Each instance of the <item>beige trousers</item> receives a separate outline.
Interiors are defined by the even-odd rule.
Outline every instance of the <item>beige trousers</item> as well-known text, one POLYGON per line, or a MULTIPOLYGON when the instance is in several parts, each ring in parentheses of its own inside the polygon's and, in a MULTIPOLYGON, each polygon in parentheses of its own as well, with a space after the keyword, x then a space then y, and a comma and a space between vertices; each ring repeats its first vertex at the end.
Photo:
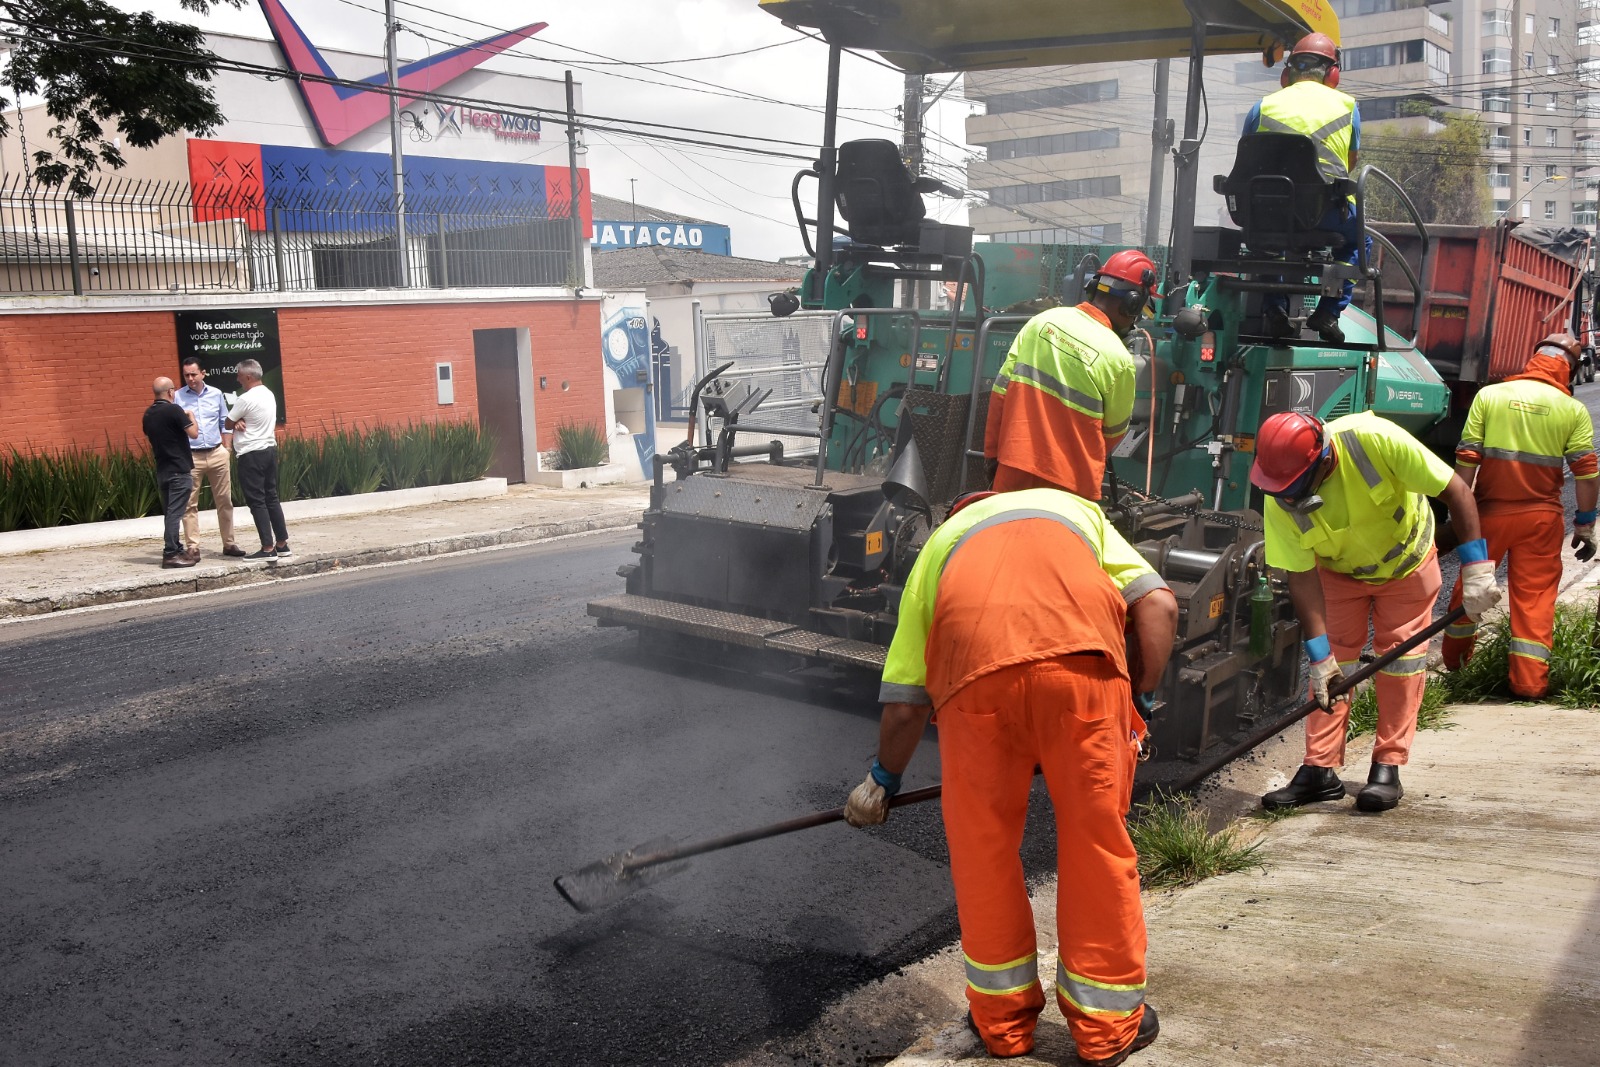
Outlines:
POLYGON ((216 509, 217 521, 224 547, 235 545, 231 487, 230 454, 227 448, 219 446, 208 451, 193 451, 194 473, 193 485, 182 524, 184 545, 188 549, 198 549, 198 505, 201 493, 202 482, 209 482, 216 509))

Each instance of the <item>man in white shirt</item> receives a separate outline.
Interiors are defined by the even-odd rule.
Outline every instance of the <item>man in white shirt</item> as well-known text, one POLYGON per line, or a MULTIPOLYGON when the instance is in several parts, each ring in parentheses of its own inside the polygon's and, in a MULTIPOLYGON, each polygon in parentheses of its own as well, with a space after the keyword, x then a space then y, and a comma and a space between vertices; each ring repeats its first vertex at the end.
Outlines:
POLYGON ((225 424, 233 433, 242 491, 256 525, 262 548, 245 559, 270 561, 291 557, 285 521, 278 494, 278 453, 275 429, 277 412, 276 396, 262 384, 262 368, 258 361, 248 358, 237 365, 236 372, 242 390, 227 415, 225 424))

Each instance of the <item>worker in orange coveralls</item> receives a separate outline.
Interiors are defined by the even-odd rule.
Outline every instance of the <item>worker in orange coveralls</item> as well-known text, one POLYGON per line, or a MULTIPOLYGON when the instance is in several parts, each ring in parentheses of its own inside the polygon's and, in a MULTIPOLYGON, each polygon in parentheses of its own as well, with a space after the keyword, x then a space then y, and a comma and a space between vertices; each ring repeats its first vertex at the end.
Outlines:
POLYGON ((1135 365, 1121 338, 1131 330, 1156 290, 1156 265, 1142 252, 1126 249, 1110 256, 1091 281, 1088 299, 1073 307, 1057 307, 1038 314, 1022 327, 995 380, 989 402, 984 447, 993 489, 1000 491, 1045 487, 1060 488, 1091 501, 1100 501, 1107 454, 1129 429, 1135 391, 1135 365))
MULTIPOLYGON (((1581 562, 1592 558, 1596 552, 1595 527, 1600 468, 1594 450, 1592 419, 1585 405, 1571 396, 1569 382, 1581 358, 1581 344, 1569 334, 1552 334, 1540 342, 1521 373, 1482 389, 1473 400, 1456 453, 1457 472, 1474 491, 1491 561, 1507 558, 1510 626, 1509 683, 1516 696, 1534 699, 1546 696, 1565 529, 1562 499, 1563 465, 1575 478, 1576 510, 1571 544, 1581 562)), ((1478 623, 1466 620, 1447 628, 1442 652, 1447 669, 1457 670, 1473 655, 1478 623)), ((1451 599, 1452 607, 1462 602, 1459 579, 1451 599)))
POLYGON ((1059 855, 1057 1000, 1085 1064, 1114 1066, 1155 1040, 1160 1024, 1145 999, 1145 940, 1136 857, 1125 823, 1144 722, 1172 647, 1177 617, 1176 598, 1142 556, 1112 529, 1097 505, 1057 489, 1033 489, 965 496, 930 537, 908 577, 882 679, 879 751, 868 776, 847 799, 846 818, 855 827, 881 823, 933 711, 937 710, 945 824, 966 965, 971 1026, 996 1058, 1027 1054, 1045 1001, 1037 970, 1035 925, 1019 853, 1036 766, 1042 770, 1055 812, 1059 855))

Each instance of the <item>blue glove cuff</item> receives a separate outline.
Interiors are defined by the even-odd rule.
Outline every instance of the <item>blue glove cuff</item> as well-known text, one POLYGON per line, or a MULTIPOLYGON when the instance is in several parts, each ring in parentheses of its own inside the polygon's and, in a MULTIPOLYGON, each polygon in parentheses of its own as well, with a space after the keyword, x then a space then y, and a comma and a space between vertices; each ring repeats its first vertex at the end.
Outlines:
POLYGON ((1456 550, 1459 563, 1466 564, 1488 561, 1487 542, 1483 537, 1475 540, 1460 544, 1456 550))
POLYGON ((1597 517, 1597 510, 1591 510, 1587 511, 1576 511, 1574 514, 1574 521, 1575 525, 1595 525, 1597 517))
POLYGON ((1155 704, 1155 697, 1153 692, 1134 693, 1133 704, 1142 717, 1148 719, 1153 712, 1155 704))
POLYGON ((874 782, 883 788, 887 797, 892 797, 898 793, 901 785, 902 775, 887 771, 875 756, 870 773, 874 782))
POLYGON ((1329 639, 1325 634, 1307 639, 1303 642, 1309 660, 1314 663, 1330 658, 1332 654, 1329 639))

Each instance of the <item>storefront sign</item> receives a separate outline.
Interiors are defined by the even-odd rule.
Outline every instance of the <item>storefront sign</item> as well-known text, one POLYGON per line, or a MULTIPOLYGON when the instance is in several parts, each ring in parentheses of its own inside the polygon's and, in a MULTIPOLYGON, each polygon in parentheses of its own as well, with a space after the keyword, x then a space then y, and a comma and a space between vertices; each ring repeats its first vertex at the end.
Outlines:
POLYGON ((220 389, 231 398, 241 391, 236 373, 238 363, 246 359, 256 359, 262 366, 264 383, 277 397, 278 424, 286 423, 286 409, 282 374, 277 309, 226 309, 213 311, 175 312, 179 364, 190 358, 198 359, 207 376, 207 384, 220 389))
POLYGON ((632 222, 595 220, 593 246, 597 250, 637 247, 657 246, 692 249, 723 256, 731 255, 731 237, 729 228, 721 225, 698 223, 632 222))
POLYGON ((438 135, 451 134, 459 135, 468 130, 490 133, 498 139, 539 142, 542 135, 541 120, 537 117, 508 112, 484 110, 463 106, 437 106, 438 135))

